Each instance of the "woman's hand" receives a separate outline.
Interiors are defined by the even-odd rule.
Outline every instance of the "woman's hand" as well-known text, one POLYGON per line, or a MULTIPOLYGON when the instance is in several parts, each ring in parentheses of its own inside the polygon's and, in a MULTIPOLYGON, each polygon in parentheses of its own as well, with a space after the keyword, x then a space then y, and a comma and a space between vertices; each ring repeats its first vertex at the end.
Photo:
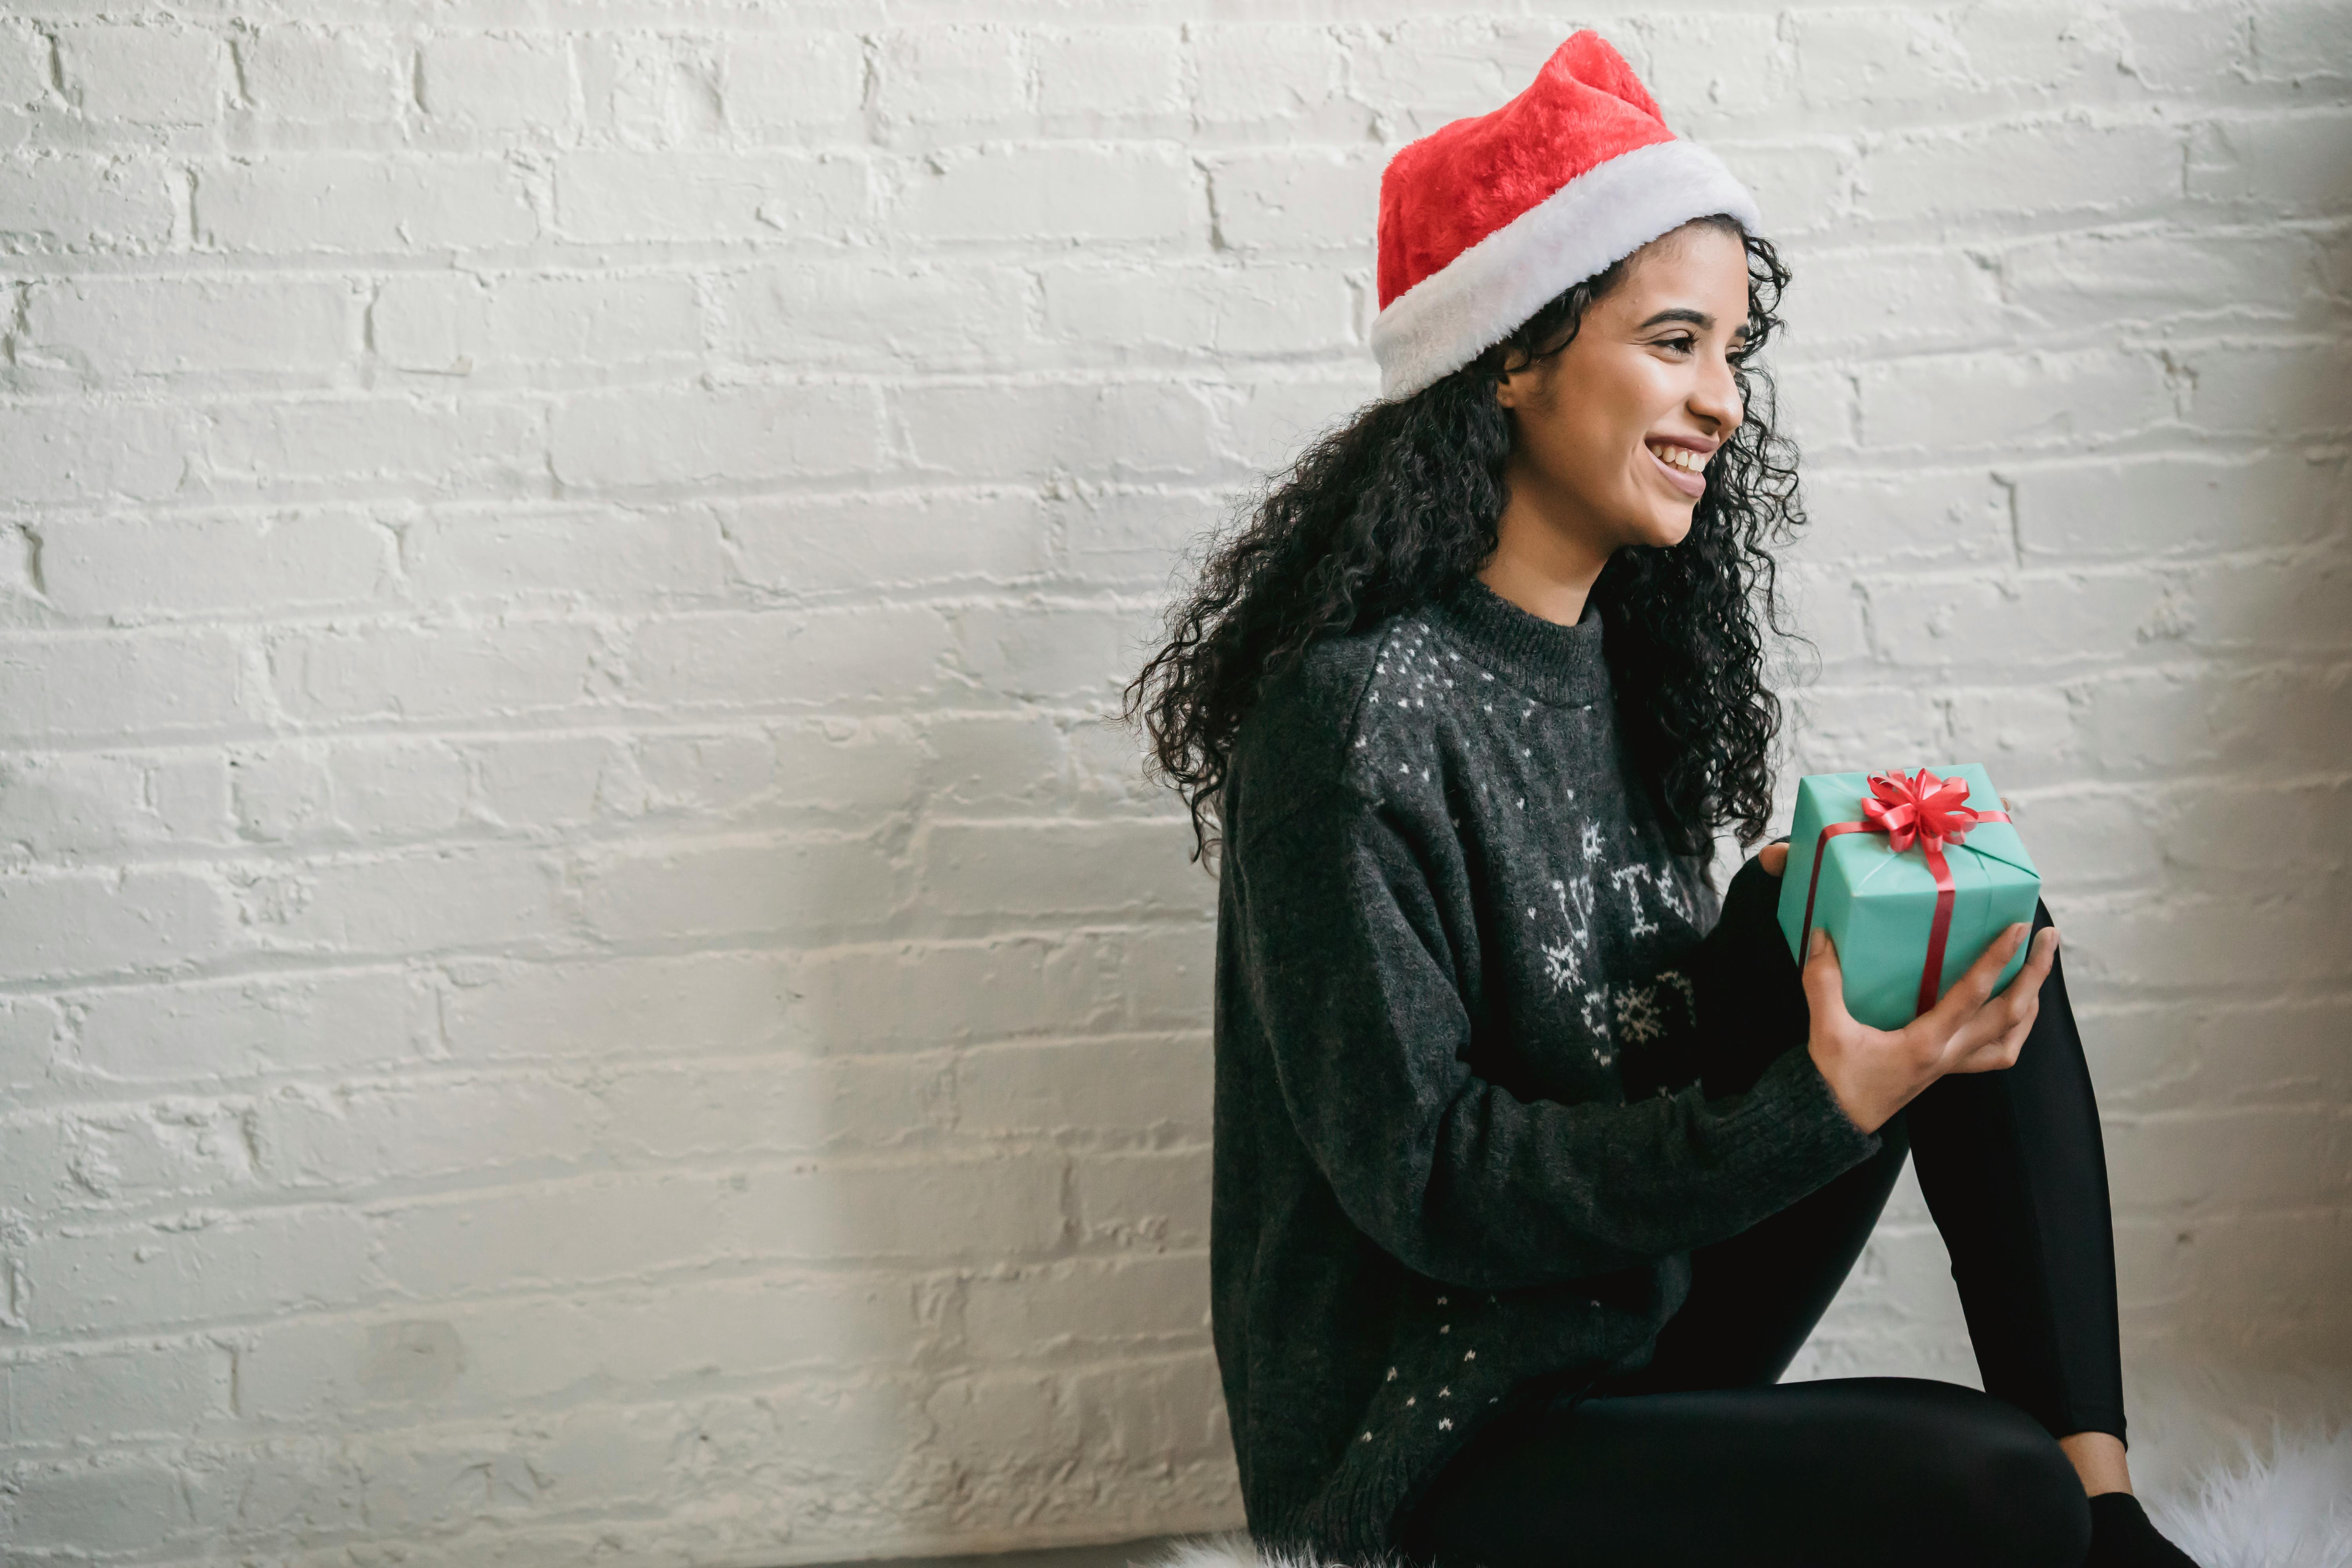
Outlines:
MULTIPOLYGON (((1875 1131, 1908 1101, 1946 1073, 1999 1070, 2013 1066, 2038 1012, 2040 990, 2054 961, 2059 936, 2053 926, 2040 933, 2020 973, 1996 996, 1993 982, 2031 930, 2020 921, 2001 934, 1931 1009, 1895 1032, 1874 1029, 1853 1019, 1843 1004, 1842 970, 1828 933, 1815 928, 1801 973, 1811 1016, 1810 1053, 1846 1113, 1864 1131, 1875 1131)), ((1768 845, 1758 857, 1765 872, 1777 878, 1786 870, 1787 844, 1768 845)))
POLYGON ((1880 1031, 1852 1019, 1843 1004, 1842 972, 1829 933, 1815 928, 1802 975, 1812 1023, 1807 1048, 1849 1118, 1865 1131, 1874 1131, 1942 1075, 2005 1069, 2014 1064, 2039 1010, 2039 992, 2053 963, 2059 937, 2054 926, 2039 932, 2022 970, 1997 996, 1992 990, 1999 973, 2027 938, 2029 923, 2017 921, 1997 939, 1931 1009, 1897 1031, 1880 1031))

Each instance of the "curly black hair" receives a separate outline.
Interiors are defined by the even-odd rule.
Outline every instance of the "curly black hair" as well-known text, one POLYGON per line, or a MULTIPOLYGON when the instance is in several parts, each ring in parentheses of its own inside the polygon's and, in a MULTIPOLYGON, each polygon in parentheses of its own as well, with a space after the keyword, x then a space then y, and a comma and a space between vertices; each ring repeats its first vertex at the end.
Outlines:
MULTIPOLYGON (((1453 594, 1496 549, 1511 428, 1495 391, 1501 375, 1567 348, 1590 307, 1624 279, 1631 257, 1563 291, 1480 358, 1411 396, 1372 403, 1315 441, 1244 508, 1234 527, 1211 539, 1195 586, 1168 611, 1165 641, 1126 689, 1122 718, 1149 729, 1148 771, 1177 789, 1191 809, 1196 861, 1219 843, 1212 829, 1237 730, 1262 687, 1320 636, 1348 634, 1453 594)), ((1687 536, 1672 547, 1624 546, 1613 554, 1590 591, 1606 626, 1605 646, 1630 754, 1677 853, 1701 855, 1717 826, 1735 825, 1743 847, 1763 836, 1771 802, 1771 744, 1782 720, 1780 700, 1763 685, 1764 628, 1782 634, 1773 554, 1802 524, 1792 445, 1774 431, 1769 375, 1747 363, 1780 323, 1775 310, 1790 276, 1772 246, 1726 214, 1693 220, 1738 234, 1748 261, 1748 339, 1734 363, 1744 418, 1711 460, 1687 536)))

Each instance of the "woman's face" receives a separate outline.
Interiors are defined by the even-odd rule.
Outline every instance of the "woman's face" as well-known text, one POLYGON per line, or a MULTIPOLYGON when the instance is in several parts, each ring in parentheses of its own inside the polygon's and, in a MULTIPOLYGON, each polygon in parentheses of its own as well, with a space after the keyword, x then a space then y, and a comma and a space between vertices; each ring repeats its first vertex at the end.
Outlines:
POLYGON ((1502 378, 1497 394, 1514 426, 1506 479, 1549 528, 1568 530, 1601 557, 1625 544, 1672 545, 1685 538, 1705 484, 1700 469, 1739 425, 1743 410, 1731 371, 1747 340, 1748 270, 1739 237, 1716 225, 1688 225, 1635 252, 1620 283, 1589 307, 1568 348, 1502 378))

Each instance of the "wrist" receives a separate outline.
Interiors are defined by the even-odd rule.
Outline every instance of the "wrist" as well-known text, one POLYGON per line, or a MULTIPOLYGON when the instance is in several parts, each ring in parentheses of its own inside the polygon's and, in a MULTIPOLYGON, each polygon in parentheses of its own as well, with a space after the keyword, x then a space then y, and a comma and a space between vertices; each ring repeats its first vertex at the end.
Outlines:
POLYGON ((1893 1113, 1893 1109, 1881 1110, 1850 1081, 1842 1063, 1831 1059, 1818 1039, 1808 1040, 1807 1049, 1817 1071, 1828 1086, 1841 1110, 1856 1128, 1864 1133, 1875 1134, 1893 1113))

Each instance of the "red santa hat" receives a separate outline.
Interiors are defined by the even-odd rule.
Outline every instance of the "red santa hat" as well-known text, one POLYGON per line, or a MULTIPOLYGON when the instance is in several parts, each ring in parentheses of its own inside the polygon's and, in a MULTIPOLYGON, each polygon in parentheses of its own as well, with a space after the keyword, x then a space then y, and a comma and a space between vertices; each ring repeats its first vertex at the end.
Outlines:
POLYGON ((1398 151, 1382 174, 1378 226, 1378 315, 1370 334, 1386 398, 1409 396, 1473 361, 1558 294, 1692 218, 1725 212, 1755 233, 1761 222, 1752 195, 1715 155, 1669 131, 1655 102, 1621 54, 1589 29, 1566 39, 1523 93, 1488 114, 1456 121, 1398 151))

